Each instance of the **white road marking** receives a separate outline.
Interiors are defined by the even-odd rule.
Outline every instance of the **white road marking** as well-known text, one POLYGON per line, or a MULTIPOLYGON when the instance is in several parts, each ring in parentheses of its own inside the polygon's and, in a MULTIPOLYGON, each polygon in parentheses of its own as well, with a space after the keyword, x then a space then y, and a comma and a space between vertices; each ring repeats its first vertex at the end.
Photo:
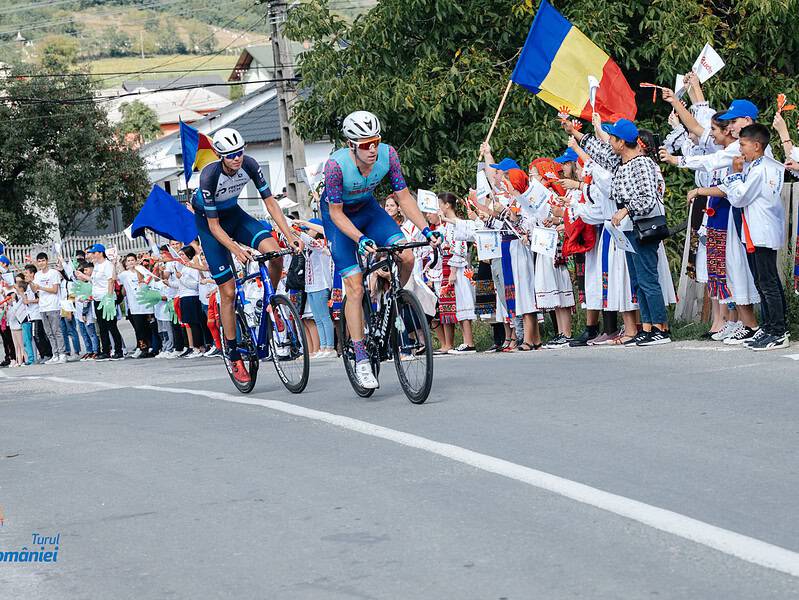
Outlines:
POLYGON ((787 355, 783 355, 784 358, 788 358, 793 360, 795 361, 799 361, 799 354, 791 354, 787 355))
POLYGON ((739 350, 739 348, 733 347, 702 346, 676 346, 674 349, 684 351, 700 351, 723 352, 729 352, 739 350))
MULTIPOLYGON (((259 406, 282 413, 327 423, 334 426, 421 450, 492 473, 497 474, 614 514, 708 547, 750 563, 799 577, 799 553, 668 510, 608 492, 545 472, 456 446, 344 416, 303 407, 285 402, 204 390, 143 385, 125 387, 132 389, 198 396, 220 401, 259 406)), ((36 378, 62 382, 87 384, 91 382, 44 376, 36 378)), ((0 378, 17 379, 4 373, 0 372, 0 378)))

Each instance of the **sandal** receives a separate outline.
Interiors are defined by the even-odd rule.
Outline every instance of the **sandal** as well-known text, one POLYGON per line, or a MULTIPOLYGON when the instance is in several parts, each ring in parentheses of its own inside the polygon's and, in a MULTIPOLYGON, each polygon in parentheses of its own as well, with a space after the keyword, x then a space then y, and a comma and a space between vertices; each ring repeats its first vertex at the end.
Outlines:
POLYGON ((523 352, 535 350, 534 346, 525 342, 517 346, 517 351, 523 351, 523 352))
POLYGON ((623 335, 612 339, 607 342, 607 345, 616 346, 624 346, 628 342, 634 339, 634 336, 623 336, 623 335))

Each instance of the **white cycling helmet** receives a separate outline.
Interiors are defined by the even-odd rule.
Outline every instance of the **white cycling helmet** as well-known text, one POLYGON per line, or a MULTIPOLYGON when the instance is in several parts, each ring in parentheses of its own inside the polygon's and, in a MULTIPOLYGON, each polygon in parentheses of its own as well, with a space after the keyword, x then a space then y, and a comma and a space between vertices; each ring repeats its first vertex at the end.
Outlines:
POLYGON ((212 145, 217 154, 224 156, 242 150, 245 146, 245 142, 242 136, 235 129, 229 128, 223 128, 213 135, 212 145))
POLYGON ((367 111, 357 111, 348 115, 344 120, 342 124, 342 132, 347 139, 353 141, 381 136, 381 126, 378 117, 372 113, 367 111))

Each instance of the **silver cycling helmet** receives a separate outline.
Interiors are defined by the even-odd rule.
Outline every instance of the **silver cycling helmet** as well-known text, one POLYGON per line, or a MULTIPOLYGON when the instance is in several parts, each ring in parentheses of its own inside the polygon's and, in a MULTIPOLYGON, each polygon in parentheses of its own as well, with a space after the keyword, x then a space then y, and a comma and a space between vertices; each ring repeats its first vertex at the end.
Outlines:
POLYGON ((381 136, 381 125, 377 116, 370 112, 366 111, 355 111, 347 116, 342 123, 342 131, 345 137, 349 140, 354 141, 381 136))

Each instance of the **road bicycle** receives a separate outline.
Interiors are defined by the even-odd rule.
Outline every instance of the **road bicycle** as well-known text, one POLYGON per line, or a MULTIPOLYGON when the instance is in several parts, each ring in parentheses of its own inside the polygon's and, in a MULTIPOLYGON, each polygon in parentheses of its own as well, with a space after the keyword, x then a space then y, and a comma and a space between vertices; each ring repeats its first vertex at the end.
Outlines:
MULTIPOLYGON (((428 319, 414 293, 400 287, 397 254, 407 249, 417 248, 429 245, 425 242, 402 243, 378 248, 376 256, 384 255, 365 267, 362 256, 357 257, 363 273, 364 291, 363 303, 364 319, 364 342, 369 355, 373 374, 378 377, 381 362, 393 359, 401 387, 411 403, 423 404, 429 396, 433 381, 433 345, 428 319), (388 274, 387 285, 376 302, 372 303, 369 288, 369 276, 380 271, 388 274)), ((361 397, 370 397, 376 390, 363 388, 358 382, 355 371, 355 354, 347 326, 345 312, 347 298, 344 297, 339 324, 339 347, 347 375, 354 390, 361 397)))
POLYGON ((293 253, 292 248, 253 256, 251 260, 258 263, 258 271, 235 279, 235 310, 237 346, 251 380, 245 383, 237 381, 233 375, 228 350, 225 343, 227 335, 222 336, 224 362, 233 384, 242 394, 251 392, 256 383, 259 366, 262 360, 271 360, 283 384, 291 393, 301 393, 306 387, 309 376, 309 353, 301 317, 293 303, 284 295, 276 294, 270 280, 266 264, 273 259, 293 253), (245 288, 247 283, 262 286, 263 295, 256 300, 248 299, 245 288))

